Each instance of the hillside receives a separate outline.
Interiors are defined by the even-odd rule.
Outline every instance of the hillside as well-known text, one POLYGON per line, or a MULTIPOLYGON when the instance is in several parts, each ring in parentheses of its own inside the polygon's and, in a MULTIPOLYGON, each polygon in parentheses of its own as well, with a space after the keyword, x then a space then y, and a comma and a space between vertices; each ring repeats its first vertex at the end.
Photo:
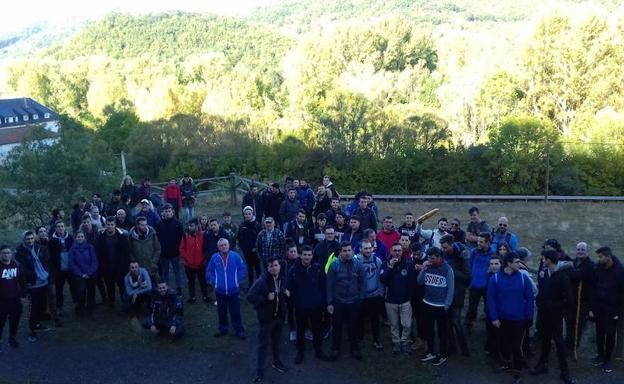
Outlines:
POLYGON ((30 56, 35 52, 43 49, 47 49, 54 45, 60 44, 69 38, 88 23, 87 21, 70 20, 63 23, 55 22, 41 22, 20 30, 0 35, 0 59, 11 59, 30 56))
POLYGON ((118 59, 128 59, 140 57, 167 58, 184 58, 190 55, 211 52, 223 52, 232 63, 261 56, 279 60, 293 44, 291 40, 265 26, 243 20, 218 16, 181 13, 170 13, 135 17, 124 14, 113 14, 88 26, 68 42, 44 52, 44 55, 66 60, 83 56, 100 55, 118 59))

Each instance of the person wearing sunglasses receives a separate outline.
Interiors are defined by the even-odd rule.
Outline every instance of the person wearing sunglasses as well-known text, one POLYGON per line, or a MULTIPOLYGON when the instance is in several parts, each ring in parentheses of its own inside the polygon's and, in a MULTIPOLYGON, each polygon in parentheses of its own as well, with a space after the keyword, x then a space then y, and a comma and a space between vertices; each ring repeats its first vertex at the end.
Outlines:
POLYGON ((447 227, 447 232, 452 235, 455 241, 465 245, 466 243, 466 233, 465 231, 461 229, 461 223, 459 219, 455 218, 454 218, 450 221, 448 229, 447 227))
POLYGON ((498 220, 498 224, 497 229, 493 231, 492 236, 492 245, 495 249, 499 244, 508 243, 512 251, 517 251, 518 247, 518 242, 517 235, 509 231, 509 220, 505 217, 500 217, 498 220))

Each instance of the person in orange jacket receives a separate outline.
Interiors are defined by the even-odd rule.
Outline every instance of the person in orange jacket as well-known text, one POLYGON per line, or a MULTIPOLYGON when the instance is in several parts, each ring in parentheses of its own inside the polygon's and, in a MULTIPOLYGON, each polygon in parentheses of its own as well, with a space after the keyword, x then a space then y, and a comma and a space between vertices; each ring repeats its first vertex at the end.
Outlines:
POLYGON ((182 196, 180 187, 177 182, 177 178, 171 178, 168 184, 165 188, 163 195, 163 200, 167 203, 172 205, 175 213, 175 217, 179 218, 178 212, 182 206, 182 196))
POLYGON ((207 261, 202 252, 203 248, 204 234, 199 228, 199 223, 197 218, 192 218, 188 223, 187 229, 179 246, 179 250, 182 262, 184 266, 188 282, 189 298, 188 303, 196 303, 196 296, 195 281, 198 280, 204 302, 209 302, 213 300, 208 297, 208 292, 205 271, 207 261))

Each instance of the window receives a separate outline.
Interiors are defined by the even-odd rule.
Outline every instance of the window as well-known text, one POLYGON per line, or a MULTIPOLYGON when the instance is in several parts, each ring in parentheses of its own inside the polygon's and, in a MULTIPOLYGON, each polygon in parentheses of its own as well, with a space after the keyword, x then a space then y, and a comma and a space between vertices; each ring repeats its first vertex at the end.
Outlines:
POLYGON ((45 119, 49 119, 50 117, 50 113, 44 113, 44 117, 45 119))
POLYGON ((13 117, 8 117, 8 121, 9 123, 13 123, 13 117))
POLYGON ((29 116, 27 115, 23 115, 23 121, 28 121, 29 120, 29 116))
POLYGON ((38 120, 39 117, 38 114, 33 114, 33 118, 34 120, 38 120))

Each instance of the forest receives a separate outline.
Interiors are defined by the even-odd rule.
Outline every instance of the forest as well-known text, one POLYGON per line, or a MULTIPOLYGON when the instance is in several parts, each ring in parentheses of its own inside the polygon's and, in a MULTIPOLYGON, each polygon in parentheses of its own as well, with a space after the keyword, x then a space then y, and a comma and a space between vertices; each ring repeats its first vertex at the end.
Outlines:
MULTIPOLYGON (((246 18, 181 13, 135 16, 115 13, 85 26, 71 37, 25 56, 0 60, 0 97, 28 96, 56 110, 62 117, 63 135, 57 144, 47 146, 28 141, 10 154, 1 174, 7 185, 45 197, 45 205, 66 204, 80 194, 96 190, 106 192, 120 181, 119 153, 125 152, 130 174, 137 179, 147 176, 161 180, 189 172, 194 178, 235 173, 263 180, 281 179, 286 175, 302 175, 314 181, 329 173, 345 193, 365 188, 375 193, 440 194, 545 194, 622 195, 624 178, 624 8, 613 1, 578 2, 502 1, 491 7, 483 0, 469 0, 445 3, 431 1, 290 1, 256 11, 246 18)), ((16 205, 15 199, 32 199, 20 195, 0 200, 0 204, 16 205)))

